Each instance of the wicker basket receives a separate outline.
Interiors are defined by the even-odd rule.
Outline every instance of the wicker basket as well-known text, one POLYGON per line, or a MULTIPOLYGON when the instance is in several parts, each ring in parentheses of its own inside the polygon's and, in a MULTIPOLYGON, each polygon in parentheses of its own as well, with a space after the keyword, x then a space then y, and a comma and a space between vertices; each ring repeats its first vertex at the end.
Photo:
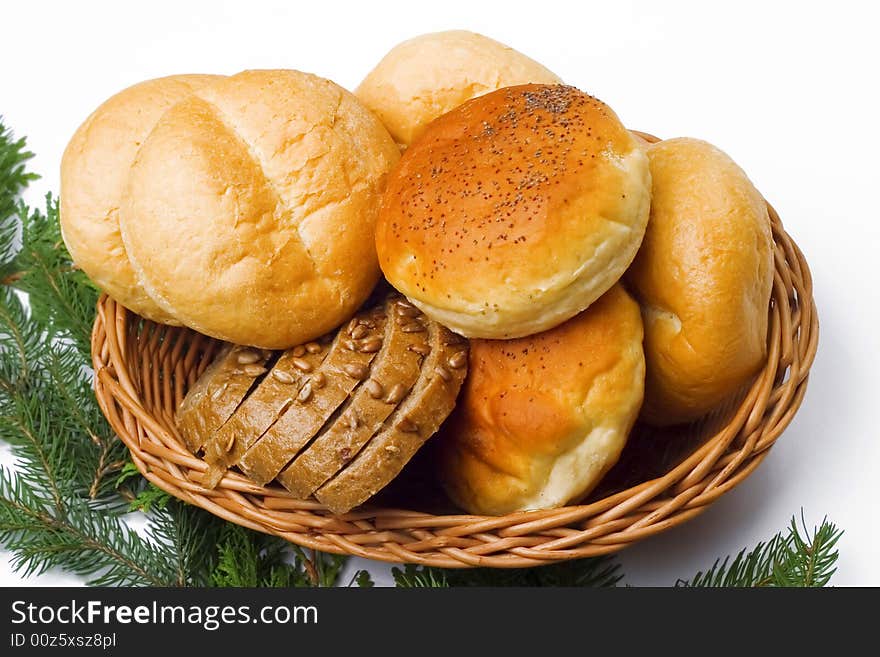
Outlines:
POLYGON ((775 246, 775 271, 769 319, 769 354, 766 366, 740 397, 695 426, 662 431, 637 425, 619 462, 593 494, 580 505, 494 517, 462 515, 436 496, 436 487, 427 486, 417 458, 386 491, 368 505, 336 517, 315 501, 294 500, 280 485, 257 486, 233 470, 212 491, 201 484, 207 465, 186 450, 173 422, 174 411, 189 388, 217 353, 221 343, 187 329, 170 327, 145 321, 105 296, 100 299, 92 337, 96 398, 111 425, 130 450, 137 468, 156 486, 185 501, 201 507, 229 521, 318 550, 393 562, 409 562, 442 567, 523 567, 610 553, 690 519, 749 475, 759 464, 800 407, 817 347, 818 323, 809 269, 799 249, 784 230, 776 212, 768 204, 775 246))

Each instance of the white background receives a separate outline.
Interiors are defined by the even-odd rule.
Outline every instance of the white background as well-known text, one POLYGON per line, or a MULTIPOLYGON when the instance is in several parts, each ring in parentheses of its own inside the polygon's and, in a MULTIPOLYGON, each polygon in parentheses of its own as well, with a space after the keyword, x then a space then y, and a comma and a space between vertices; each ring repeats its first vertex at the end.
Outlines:
MULTIPOLYGON (((694 521, 624 551, 619 556, 631 585, 667 585, 711 564, 715 557, 739 550, 781 529, 802 507, 809 525, 827 515, 844 529, 836 585, 879 585, 880 433, 877 428, 878 328, 878 228, 877 189, 880 185, 877 12, 869 2, 716 3, 596 2, 306 2, 152 2, 4 2, 0 43, 0 113, 37 154, 31 166, 44 176, 26 197, 34 203, 48 190, 57 191, 60 154, 77 125, 106 97, 139 80, 176 73, 233 73, 246 68, 286 67, 315 72, 352 89, 387 50, 401 40, 428 31, 461 28, 482 32, 534 57, 567 81, 608 102, 628 126, 665 136, 703 137, 729 152, 778 210, 812 267, 821 324, 820 347, 804 406, 759 470, 694 521)), ((8 566, 8 554, 0 552, 0 585, 77 583, 77 579, 56 572, 22 581, 8 566)), ((386 566, 374 564, 378 582, 388 582, 386 566)))

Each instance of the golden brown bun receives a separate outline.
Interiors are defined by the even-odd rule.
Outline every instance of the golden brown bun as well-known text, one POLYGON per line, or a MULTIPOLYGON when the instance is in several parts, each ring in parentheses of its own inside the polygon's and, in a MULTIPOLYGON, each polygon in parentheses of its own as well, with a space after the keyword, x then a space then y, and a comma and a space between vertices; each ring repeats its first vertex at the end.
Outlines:
POLYGON ((642 346, 642 322, 637 305, 618 284, 584 312, 552 330, 525 338, 507 341, 471 340, 469 374, 452 417, 437 438, 441 480, 452 500, 471 513, 497 515, 523 510, 556 508, 585 495, 618 459, 642 403, 645 367, 642 346))
POLYGON ((740 168, 724 152, 701 140, 681 138, 656 143, 648 149, 654 186, 651 217, 643 245, 626 279, 640 302, 645 323, 647 370, 644 420, 659 426, 691 421, 702 416, 749 381, 765 362, 769 303, 773 276, 772 238, 766 203, 740 168))
POLYGON ((560 85, 524 85, 500 90, 472 100, 436 120, 406 152, 390 177, 377 224, 376 242, 381 266, 387 279, 430 317, 466 337, 513 338, 548 330, 584 310, 620 278, 640 246, 649 214, 650 178, 647 155, 607 105, 571 87, 560 85))
POLYGON ((163 310, 194 330, 231 342, 267 348, 284 348, 316 337, 342 323, 362 304, 378 279, 379 272, 372 243, 377 209, 386 174, 400 156, 395 144, 379 121, 351 94, 330 81, 297 70, 248 71, 212 82, 167 110, 140 148, 129 175, 120 213, 121 235, 135 271, 149 294, 163 310))
POLYGON ((468 100, 503 87, 529 83, 560 83, 560 79, 540 64, 507 46, 481 35, 466 31, 448 31, 422 35, 395 46, 364 79, 355 93, 382 121, 399 145, 408 146, 431 121, 468 100))
POLYGON ((74 260, 99 287, 124 306, 145 317, 164 323, 174 324, 178 323, 149 297, 139 282, 132 268, 120 235, 118 211, 130 168, 141 145, 164 112, 177 102, 218 77, 209 75, 177 75, 143 82, 126 89, 109 99, 90 115, 73 136, 63 155, 61 169, 60 222, 64 240, 74 260))

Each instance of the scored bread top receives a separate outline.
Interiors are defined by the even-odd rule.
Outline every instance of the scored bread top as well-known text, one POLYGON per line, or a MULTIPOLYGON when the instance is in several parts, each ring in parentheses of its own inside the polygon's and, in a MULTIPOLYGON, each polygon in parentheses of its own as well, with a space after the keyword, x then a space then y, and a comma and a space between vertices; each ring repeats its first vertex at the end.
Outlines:
POLYGON ((348 319, 367 298, 380 277, 373 242, 375 217, 387 173, 400 157, 397 147, 378 119, 349 92, 329 80, 295 70, 252 70, 213 80, 174 104, 159 117, 125 169, 124 189, 117 203, 121 238, 138 282, 158 306, 181 323, 201 333, 230 342, 283 350, 320 336, 348 319))
POLYGON ((141 146, 165 112, 184 98, 222 77, 213 75, 175 75, 141 82, 114 95, 93 112, 77 130, 64 151, 61 164, 60 223, 63 239, 76 264, 103 290, 125 307, 146 318, 163 323, 176 325, 181 324, 149 296, 133 269, 121 236, 119 221, 119 210, 130 170, 141 146))
POLYGON ((195 453, 199 452, 214 434, 233 414, 261 376, 266 370, 266 365, 271 356, 271 352, 237 346, 227 346, 196 382, 183 401, 176 414, 177 425, 189 450, 195 453))
POLYGON ((422 444, 439 429, 441 423, 451 412, 467 371, 468 358, 467 341, 435 322, 427 322, 428 341, 431 351, 425 359, 415 388, 367 445, 348 466, 317 491, 316 498, 335 513, 343 513, 367 500, 398 475, 422 444))
POLYGON ((424 325, 419 319, 423 315, 419 310, 401 298, 393 304, 393 318, 386 322, 385 339, 381 350, 377 355, 370 372, 370 379, 379 385, 359 386, 352 394, 338 421, 327 426, 294 460, 277 478, 296 498, 305 499, 352 460, 408 394, 418 379, 423 358, 430 352, 424 325))

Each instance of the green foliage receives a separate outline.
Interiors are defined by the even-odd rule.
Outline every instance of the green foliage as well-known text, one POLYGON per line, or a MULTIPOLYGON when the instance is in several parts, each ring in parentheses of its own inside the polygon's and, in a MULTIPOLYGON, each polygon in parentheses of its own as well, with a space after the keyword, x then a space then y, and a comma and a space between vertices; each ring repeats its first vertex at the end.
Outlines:
POLYGON ((375 586, 375 584, 369 572, 365 570, 358 570, 353 576, 349 586, 355 585, 360 588, 371 588, 375 586))
POLYGON ((599 557, 595 558, 574 560, 541 567, 518 569, 499 569, 487 568, 465 569, 446 569, 421 567, 408 564, 402 569, 393 567, 392 574, 397 587, 448 587, 459 586, 482 587, 508 587, 512 586, 533 587, 612 587, 617 585, 623 577, 619 565, 611 557, 599 557))
POLYGON ((293 548, 284 540, 273 536, 258 534, 251 536, 240 527, 229 524, 222 529, 218 544, 219 559, 209 579, 213 586, 236 587, 262 587, 333 586, 336 582, 340 571, 346 560, 339 556, 315 552, 309 557, 298 548, 293 548))
POLYGON ((124 464, 115 480, 114 484, 116 488, 120 488, 131 480, 139 481, 141 476, 140 472, 134 463, 129 461, 124 464))
MULTIPOLYGON (((26 171, 26 162, 34 156, 26 150, 25 139, 14 140, 11 131, 4 126, 0 116, 0 219, 5 219, 16 212, 19 195, 31 180, 35 180, 37 176, 26 171)), ((0 228, 0 275, 0 279, 5 281, 12 272, 7 268, 13 258, 19 230, 17 224, 4 222, 0 228)))
POLYGON ((151 484, 143 488, 129 503, 129 510, 134 511, 140 511, 147 513, 155 509, 161 510, 165 509, 169 502, 174 499, 170 494, 151 484))
POLYGON ((18 206, 18 219, 21 226, 22 246, 15 260, 18 279, 15 283, 16 287, 27 293, 32 319, 49 333, 49 337, 64 336, 72 342, 87 363, 90 359, 90 336, 99 292, 80 269, 75 266, 63 243, 60 230, 58 201, 47 194, 45 211, 30 209, 23 204, 18 206))
POLYGON ((447 571, 443 569, 438 568, 418 566, 414 564, 405 564, 403 568, 395 567, 391 570, 396 587, 401 588, 445 588, 450 586, 446 575, 447 571))
POLYGON ((690 587, 822 587, 827 585, 835 571, 839 553, 836 546, 843 532, 825 518, 819 527, 809 532, 802 518, 800 528, 793 516, 787 531, 778 533, 768 541, 760 543, 749 551, 743 550, 732 559, 728 557, 721 561, 716 561, 707 572, 699 572, 690 580, 680 580, 676 585, 690 587))

